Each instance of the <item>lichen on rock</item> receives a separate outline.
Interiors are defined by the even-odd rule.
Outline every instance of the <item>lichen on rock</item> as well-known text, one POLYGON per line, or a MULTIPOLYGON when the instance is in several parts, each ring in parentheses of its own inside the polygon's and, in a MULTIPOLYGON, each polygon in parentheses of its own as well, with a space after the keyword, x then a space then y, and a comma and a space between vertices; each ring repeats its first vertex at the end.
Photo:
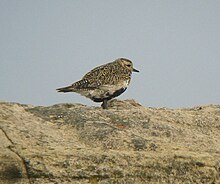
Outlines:
POLYGON ((220 183, 220 105, 210 105, 198 107, 177 109, 144 107, 133 100, 112 100, 109 104, 109 109, 105 110, 98 107, 90 107, 79 104, 58 104, 46 107, 25 105, 14 103, 0 102, 0 183, 83 183, 96 183, 100 184, 109 183, 202 183, 220 183))

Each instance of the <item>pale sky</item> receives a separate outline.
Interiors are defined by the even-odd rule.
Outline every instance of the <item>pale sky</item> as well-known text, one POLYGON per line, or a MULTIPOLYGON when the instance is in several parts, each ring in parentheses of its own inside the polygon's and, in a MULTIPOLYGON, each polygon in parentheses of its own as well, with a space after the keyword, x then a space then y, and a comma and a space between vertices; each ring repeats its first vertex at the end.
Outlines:
POLYGON ((37 105, 52 105, 58 103, 80 103, 88 105, 99 105, 75 93, 64 94, 56 92, 56 88, 68 85, 78 80, 87 72, 95 67, 109 62, 121 57, 125 57, 133 61, 134 65, 141 72, 133 74, 131 83, 126 92, 117 99, 133 99, 145 106, 156 107, 189 107, 210 104, 220 104, 220 0, 115 0, 108 1, 98 0, 49 0, 45 1, 27 0, 0 0, 0 100, 14 102, 37 105))

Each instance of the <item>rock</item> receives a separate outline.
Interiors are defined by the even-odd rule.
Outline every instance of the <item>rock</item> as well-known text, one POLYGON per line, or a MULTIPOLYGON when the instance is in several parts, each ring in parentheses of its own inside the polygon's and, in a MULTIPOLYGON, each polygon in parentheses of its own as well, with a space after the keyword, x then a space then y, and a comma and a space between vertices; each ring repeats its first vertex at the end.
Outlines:
POLYGON ((176 109, 143 107, 133 100, 128 100, 122 101, 116 100, 112 100, 109 105, 109 109, 105 110, 98 107, 90 107, 79 104, 58 104, 48 107, 25 105, 14 103, 0 102, 0 183, 24 183, 45 184, 54 183, 95 184, 124 183, 128 184, 141 183, 220 183, 220 105, 212 105, 189 108, 176 109))

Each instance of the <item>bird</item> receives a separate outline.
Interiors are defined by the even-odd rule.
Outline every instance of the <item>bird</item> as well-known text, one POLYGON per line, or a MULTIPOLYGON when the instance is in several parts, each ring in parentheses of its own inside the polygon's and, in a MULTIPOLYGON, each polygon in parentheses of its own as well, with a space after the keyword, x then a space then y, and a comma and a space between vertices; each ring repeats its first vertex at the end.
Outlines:
POLYGON ((81 80, 78 81, 68 86, 56 89, 59 92, 74 92, 86 97, 92 100, 92 101, 101 103, 102 102, 101 106, 104 110, 108 108, 108 101, 120 95, 124 92, 125 92, 131 80, 131 76, 132 72, 139 72, 138 70, 133 67, 133 64, 131 60, 124 58, 118 58, 112 62, 96 67, 84 75, 81 80))

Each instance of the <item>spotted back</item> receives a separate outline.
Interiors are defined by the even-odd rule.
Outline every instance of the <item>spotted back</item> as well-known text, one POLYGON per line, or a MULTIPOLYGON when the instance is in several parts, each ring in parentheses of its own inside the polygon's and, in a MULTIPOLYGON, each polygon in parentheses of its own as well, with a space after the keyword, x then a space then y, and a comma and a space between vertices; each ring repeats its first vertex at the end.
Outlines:
POLYGON ((82 79, 87 80, 91 83, 95 83, 97 85, 95 86, 106 85, 115 85, 119 82, 123 80, 126 80, 130 79, 131 73, 130 71, 126 70, 127 69, 123 67, 117 59, 116 61, 100 66, 95 68, 86 74, 82 79))

